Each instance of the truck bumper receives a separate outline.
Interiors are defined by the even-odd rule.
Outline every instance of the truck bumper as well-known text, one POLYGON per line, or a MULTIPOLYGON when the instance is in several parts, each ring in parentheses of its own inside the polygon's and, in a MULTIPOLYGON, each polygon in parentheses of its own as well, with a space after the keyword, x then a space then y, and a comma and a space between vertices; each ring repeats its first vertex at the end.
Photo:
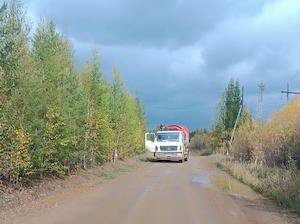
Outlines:
POLYGON ((164 160, 175 161, 179 161, 184 159, 183 153, 181 152, 156 152, 154 156, 155 159, 158 160, 164 160))

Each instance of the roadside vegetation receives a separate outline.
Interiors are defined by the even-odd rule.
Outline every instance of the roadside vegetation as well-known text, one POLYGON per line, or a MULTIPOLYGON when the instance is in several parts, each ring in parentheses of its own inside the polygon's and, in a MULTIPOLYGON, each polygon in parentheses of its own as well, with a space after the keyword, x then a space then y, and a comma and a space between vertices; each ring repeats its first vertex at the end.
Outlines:
POLYGON ((107 170, 103 170, 98 174, 96 174, 104 180, 108 181, 112 180, 125 173, 127 173, 137 168, 138 166, 138 164, 124 164, 116 163, 112 168, 107 170))
POLYGON ((223 95, 218 108, 218 113, 213 128, 208 131, 197 131, 191 141, 193 147, 205 152, 208 149, 216 153, 226 154, 225 159, 220 159, 217 163, 218 166, 246 184, 250 186, 255 190, 300 214, 300 116, 300 98, 296 98, 287 104, 282 110, 277 112, 267 122, 257 122, 247 111, 245 105, 240 119, 238 120, 237 127, 231 146, 230 139, 238 113, 238 109, 240 106, 240 94, 238 82, 232 81, 231 80, 223 95))
POLYGON ((200 129, 202 130, 196 130, 192 135, 190 143, 190 147, 195 150, 199 151, 200 155, 204 156, 211 155, 213 152, 214 145, 214 141, 213 137, 210 132, 204 129, 200 129))
POLYGON ((232 162, 222 163, 232 174, 240 179, 244 178, 244 182, 250 184, 257 190, 267 196, 273 198, 280 203, 289 206, 300 214, 300 135, 300 120, 299 116, 300 110, 300 99, 296 98, 288 104, 280 111, 273 115, 270 120, 264 123, 257 122, 252 119, 241 125, 236 134, 236 138, 232 146, 232 157, 241 163, 232 162), (249 176, 258 179, 258 182, 248 180, 249 176), (234 170, 240 170, 245 173, 244 177, 234 170))
POLYGON ((265 196, 274 200, 278 203, 289 208, 292 211, 300 214, 300 173, 298 169, 292 168, 271 167, 257 164, 249 162, 240 162, 234 159, 222 158, 221 160, 220 157, 217 161, 217 166, 242 182, 248 185, 256 191, 260 193, 265 196))
POLYGON ((7 184, 13 186, 19 186, 36 178, 47 176, 55 176, 62 177, 79 169, 92 167, 101 164, 132 156, 143 152, 144 148, 143 138, 146 127, 144 113, 139 98, 130 94, 121 79, 120 71, 116 68, 113 69, 114 80, 110 83, 105 80, 99 64, 99 57, 96 49, 91 59, 86 59, 86 61, 80 69, 76 68, 71 44, 66 36, 56 31, 54 21, 42 21, 32 35, 29 35, 31 27, 28 22, 20 1, 12 0, 3 4, 0 9, 0 162, 0 184, 7 184))

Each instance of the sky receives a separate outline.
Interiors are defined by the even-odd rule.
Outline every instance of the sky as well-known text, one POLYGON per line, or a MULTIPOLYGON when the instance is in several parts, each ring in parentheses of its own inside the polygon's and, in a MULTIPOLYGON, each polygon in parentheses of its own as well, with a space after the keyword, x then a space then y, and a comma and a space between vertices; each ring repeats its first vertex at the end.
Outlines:
POLYGON ((149 127, 152 128, 160 124, 169 124, 173 123, 187 125, 190 129, 203 128, 210 128, 216 115, 216 108, 221 95, 230 79, 237 79, 244 86, 246 104, 254 116, 257 116, 258 86, 262 81, 265 85, 263 108, 264 119, 268 119, 272 113, 284 106, 286 102, 285 96, 280 93, 289 81, 291 90, 300 90, 300 54, 300 0, 294 0, 162 0, 141 1, 137 0, 87 0, 83 1, 65 0, 25 0, 25 8, 34 26, 43 19, 53 19, 57 25, 57 29, 69 37, 73 45, 76 62, 79 65, 89 58, 93 49, 97 47, 101 56, 100 64, 106 78, 111 80, 112 74, 112 66, 117 65, 122 73, 122 77, 132 94, 138 93, 143 103, 149 127))

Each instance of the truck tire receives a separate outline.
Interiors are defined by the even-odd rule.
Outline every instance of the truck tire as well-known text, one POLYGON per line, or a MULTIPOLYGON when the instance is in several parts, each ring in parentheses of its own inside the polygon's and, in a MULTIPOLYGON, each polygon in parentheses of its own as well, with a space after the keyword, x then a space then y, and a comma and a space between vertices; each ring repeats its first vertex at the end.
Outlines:
POLYGON ((189 151, 187 155, 187 157, 183 160, 188 161, 189 159, 189 151))

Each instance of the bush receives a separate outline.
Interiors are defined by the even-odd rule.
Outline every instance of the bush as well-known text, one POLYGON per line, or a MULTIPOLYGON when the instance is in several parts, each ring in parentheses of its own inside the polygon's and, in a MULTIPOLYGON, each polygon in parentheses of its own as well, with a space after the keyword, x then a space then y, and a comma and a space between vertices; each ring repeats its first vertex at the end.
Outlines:
POLYGON ((211 148, 208 148, 201 150, 200 153, 201 156, 208 156, 213 154, 213 150, 211 148))
POLYGON ((237 130, 232 149, 232 155, 237 159, 241 161, 251 161, 251 162, 264 164, 270 166, 288 167, 290 163, 296 162, 296 164, 300 165, 299 155, 300 153, 300 99, 296 98, 295 100, 290 102, 283 110, 277 113, 267 122, 263 124, 262 123, 258 123, 252 120, 243 123, 237 130))
POLYGON ((200 130, 195 133, 190 142, 190 146, 191 148, 201 150, 209 148, 214 148, 214 139, 212 134, 204 130, 200 130))
POLYGON ((242 182, 248 185, 258 192, 269 198, 273 199, 277 202, 290 208, 294 211, 300 214, 300 171, 294 167, 290 167, 290 169, 286 169, 277 167, 269 167, 252 163, 239 162, 226 159, 218 159, 217 165, 224 170, 242 182))

